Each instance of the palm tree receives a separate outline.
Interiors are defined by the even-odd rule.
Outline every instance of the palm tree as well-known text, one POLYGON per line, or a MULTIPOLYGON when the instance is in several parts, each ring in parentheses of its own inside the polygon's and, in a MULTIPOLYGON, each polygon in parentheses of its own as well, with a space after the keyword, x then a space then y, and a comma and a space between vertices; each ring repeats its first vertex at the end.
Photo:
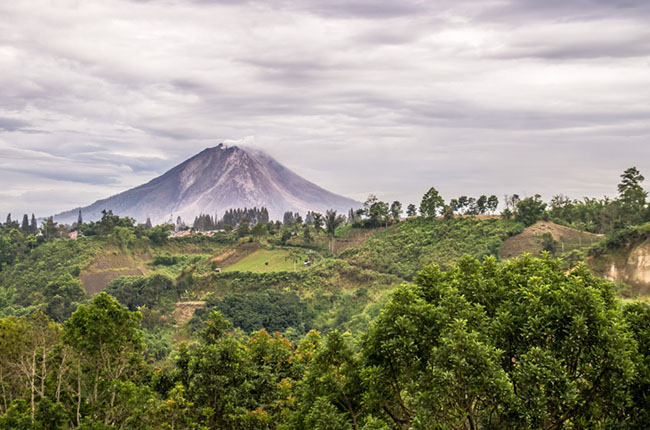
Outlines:
POLYGON ((325 225, 329 238, 329 249, 332 253, 334 250, 334 235, 337 227, 344 222, 345 218, 343 216, 337 215, 337 210, 327 210, 325 216, 325 225))

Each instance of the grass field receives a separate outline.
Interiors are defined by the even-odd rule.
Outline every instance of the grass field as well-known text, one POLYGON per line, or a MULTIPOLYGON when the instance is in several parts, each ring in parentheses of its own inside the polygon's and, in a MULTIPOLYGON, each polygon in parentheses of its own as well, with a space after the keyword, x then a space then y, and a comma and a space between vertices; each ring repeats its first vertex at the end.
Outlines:
MULTIPOLYGON (((262 273, 266 272, 285 271, 294 271, 294 264, 289 252, 282 249, 273 250, 259 249, 254 252, 239 260, 235 263, 227 267, 223 268, 223 272, 237 271, 262 273)), ((303 262, 300 258, 295 265, 296 270, 303 269, 303 262)))

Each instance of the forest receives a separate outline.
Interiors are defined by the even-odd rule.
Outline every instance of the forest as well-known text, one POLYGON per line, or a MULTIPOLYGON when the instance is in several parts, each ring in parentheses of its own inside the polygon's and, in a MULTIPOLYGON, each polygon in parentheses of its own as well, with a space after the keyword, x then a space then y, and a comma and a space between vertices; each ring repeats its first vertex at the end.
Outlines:
POLYGON ((39 228, 26 214, 20 224, 9 217, 0 230, 0 429, 584 429, 645 429, 650 427, 650 305, 646 295, 630 295, 628 286, 595 275, 593 260, 650 239, 650 211, 641 173, 632 167, 622 173, 617 198, 571 200, 559 195, 544 203, 540 197, 506 196, 497 216, 497 196, 461 196, 446 202, 434 187, 424 195, 418 207, 410 203, 402 219, 402 202, 383 202, 371 195, 363 208, 342 216, 334 212, 299 214, 288 212, 281 223, 268 221, 265 208, 226 212, 227 224, 210 215, 198 214, 192 227, 183 224, 151 226, 105 211, 101 220, 62 226, 47 218, 39 228), (523 254, 505 258, 499 254, 506 241, 519 237, 542 221, 598 240, 561 243, 549 233, 533 236, 523 254), (193 310, 188 316, 179 312, 185 305, 193 310))

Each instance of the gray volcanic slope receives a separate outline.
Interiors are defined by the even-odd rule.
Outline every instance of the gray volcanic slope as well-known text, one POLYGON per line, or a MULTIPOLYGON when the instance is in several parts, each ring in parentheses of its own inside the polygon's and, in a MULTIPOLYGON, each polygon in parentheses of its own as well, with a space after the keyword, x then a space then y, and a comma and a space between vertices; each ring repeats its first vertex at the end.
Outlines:
POLYGON ((351 208, 360 208, 362 204, 351 199, 329 192, 297 175, 263 152, 255 150, 245 150, 236 146, 228 147, 221 144, 215 147, 206 149, 160 176, 145 184, 87 206, 55 215, 55 221, 65 223, 75 222, 80 208, 85 222, 100 219, 102 209, 111 210, 118 215, 132 217, 142 223, 149 217, 154 224, 175 220, 179 215, 186 222, 190 222, 201 213, 222 215, 226 209, 266 206, 272 219, 281 219, 286 210, 303 213, 309 210, 323 212, 328 209, 334 209, 345 214, 351 208))

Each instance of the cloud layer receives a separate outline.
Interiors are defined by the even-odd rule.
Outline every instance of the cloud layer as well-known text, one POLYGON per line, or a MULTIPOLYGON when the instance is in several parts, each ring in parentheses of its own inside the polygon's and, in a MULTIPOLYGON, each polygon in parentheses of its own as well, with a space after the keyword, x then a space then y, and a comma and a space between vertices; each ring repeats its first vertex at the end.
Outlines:
POLYGON ((495 0, 416 1, 162 0, 49 0, 47 7, 32 0, 14 0, 0 5, 0 214, 30 212, 45 215, 83 205, 147 181, 203 149, 226 140, 247 139, 308 179, 331 190, 360 200, 372 192, 384 199, 415 203, 430 186, 436 186, 447 199, 461 194, 508 193, 552 195, 561 192, 572 197, 614 195, 620 172, 633 164, 650 176, 650 6, 646 0, 581 0, 577 1, 495 0))

